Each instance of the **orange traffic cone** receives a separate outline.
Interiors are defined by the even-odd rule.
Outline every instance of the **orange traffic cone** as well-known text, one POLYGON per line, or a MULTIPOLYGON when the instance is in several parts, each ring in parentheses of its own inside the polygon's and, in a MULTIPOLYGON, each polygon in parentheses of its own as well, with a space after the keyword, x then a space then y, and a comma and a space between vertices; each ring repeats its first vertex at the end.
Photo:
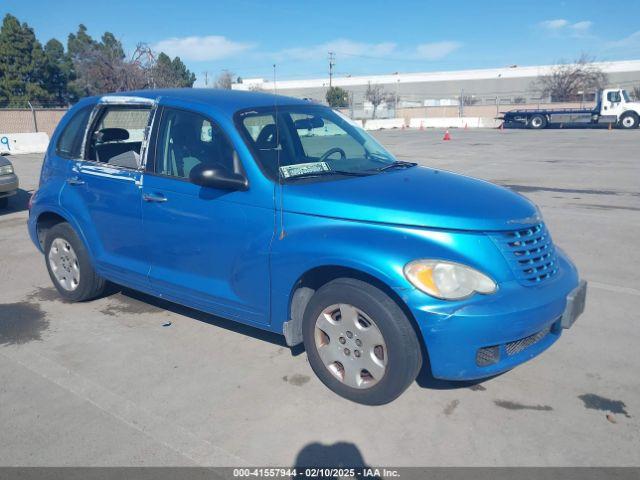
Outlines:
POLYGON ((466 130, 468 127, 467 123, 465 121, 464 129, 466 130))
POLYGON ((424 123, 422 120, 420 123, 420 130, 424 130, 424 123))
POLYGON ((608 126, 608 130, 612 130, 612 123, 609 123, 608 126))
POLYGON ((446 130, 443 139, 443 141, 447 141, 451 140, 451 136, 448 130, 446 130))

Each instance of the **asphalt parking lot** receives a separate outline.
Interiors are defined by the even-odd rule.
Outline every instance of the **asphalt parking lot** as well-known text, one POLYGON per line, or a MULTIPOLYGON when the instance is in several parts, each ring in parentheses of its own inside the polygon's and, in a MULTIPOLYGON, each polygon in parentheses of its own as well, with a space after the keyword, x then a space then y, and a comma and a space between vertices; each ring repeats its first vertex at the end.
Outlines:
POLYGON ((540 207, 556 243, 568 252, 590 284, 585 314, 550 350, 519 368, 475 385, 433 381, 425 371, 401 398, 381 408, 352 404, 331 393, 315 378, 304 353, 292 354, 280 337, 131 292, 117 292, 93 302, 73 305, 60 302, 51 284, 43 260, 29 240, 25 224, 28 193, 36 187, 42 155, 11 156, 23 190, 0 217, 0 465, 25 466, 58 465, 281 465, 333 463, 404 466, 446 465, 490 466, 621 466, 640 465, 640 281, 640 249, 640 131, 575 130, 530 131, 452 130, 453 141, 442 142, 442 131, 393 131, 377 133, 378 139, 400 158, 475 176, 507 186, 533 199, 540 207))

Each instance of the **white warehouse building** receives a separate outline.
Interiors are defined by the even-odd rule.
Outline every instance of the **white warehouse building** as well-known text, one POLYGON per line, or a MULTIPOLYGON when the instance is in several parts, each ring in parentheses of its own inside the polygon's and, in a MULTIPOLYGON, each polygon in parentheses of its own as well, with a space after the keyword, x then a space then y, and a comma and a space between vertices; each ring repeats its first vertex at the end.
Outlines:
MULTIPOLYGON (((396 96, 400 107, 452 105, 456 105, 460 96, 473 99, 473 103, 484 104, 503 103, 533 103, 542 100, 535 84, 538 78, 549 74, 557 66, 549 65, 520 67, 515 65, 510 67, 486 69, 417 73, 398 73, 382 75, 333 77, 332 84, 348 91, 352 97, 354 104, 363 104, 368 84, 381 85, 387 94, 396 96)), ((640 60, 600 62, 593 64, 607 74, 609 86, 631 89, 640 86, 640 60)), ((330 79, 326 77, 306 80, 278 80, 276 86, 279 94, 303 98, 324 102, 330 79)), ((258 78, 250 78, 233 85, 232 89, 274 91, 274 83, 268 79, 258 78)), ((594 92, 584 92, 587 100, 594 92)))

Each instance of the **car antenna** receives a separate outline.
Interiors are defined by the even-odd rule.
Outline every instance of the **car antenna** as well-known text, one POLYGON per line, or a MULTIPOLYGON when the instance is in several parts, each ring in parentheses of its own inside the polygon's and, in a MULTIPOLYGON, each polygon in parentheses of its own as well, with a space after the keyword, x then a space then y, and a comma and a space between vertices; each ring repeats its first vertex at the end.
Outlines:
POLYGON ((277 86, 276 65, 274 62, 273 67, 274 100, 274 113, 276 133, 276 152, 278 172, 277 180, 278 182, 277 189, 278 187, 279 205, 280 229, 279 240, 283 240, 286 234, 284 227, 283 198, 283 184, 281 176, 281 161, 280 154, 281 150, 280 141, 280 136, 278 120, 279 119, 277 97, 277 86))

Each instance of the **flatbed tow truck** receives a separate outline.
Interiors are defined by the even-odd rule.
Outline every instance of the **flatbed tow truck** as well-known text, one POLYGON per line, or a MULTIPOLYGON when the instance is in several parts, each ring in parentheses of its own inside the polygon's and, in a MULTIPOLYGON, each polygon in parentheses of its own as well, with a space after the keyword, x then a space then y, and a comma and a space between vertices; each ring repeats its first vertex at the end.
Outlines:
POLYGON ((640 102, 631 101, 627 91, 623 89, 605 89, 597 92, 595 108, 589 109, 574 108, 552 109, 519 109, 502 112, 502 119, 505 127, 516 126, 523 126, 533 129, 543 129, 549 126, 559 125, 568 126, 585 126, 606 125, 624 129, 633 129, 638 127, 640 123, 640 102))

